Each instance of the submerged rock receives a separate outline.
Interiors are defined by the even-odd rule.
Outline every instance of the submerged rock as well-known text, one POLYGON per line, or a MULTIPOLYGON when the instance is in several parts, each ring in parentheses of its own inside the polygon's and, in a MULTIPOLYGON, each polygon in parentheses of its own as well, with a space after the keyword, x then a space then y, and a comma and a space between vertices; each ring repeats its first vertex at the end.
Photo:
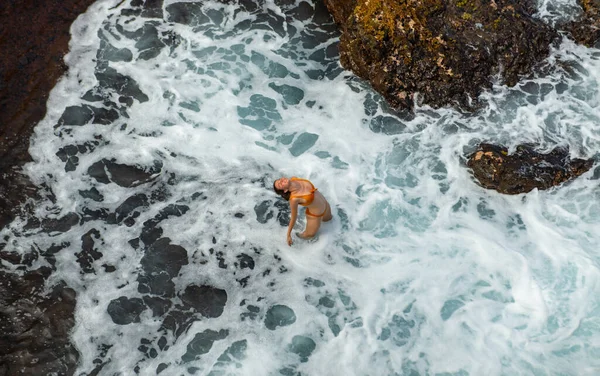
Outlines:
POLYGON ((107 307, 107 311, 114 323, 120 325, 127 325, 133 323, 140 323, 140 316, 146 308, 142 299, 138 298, 129 298, 122 296, 117 299, 112 300, 107 307))
POLYGON ((221 340, 227 337, 229 333, 228 330, 222 329, 218 332, 208 329, 200 333, 197 333, 191 342, 188 344, 186 353, 181 357, 182 361, 187 363, 194 360, 199 358, 199 356, 208 353, 212 347, 215 341, 221 340))
POLYGON ((79 216, 75 213, 71 212, 60 218, 49 218, 42 220, 41 225, 43 230, 50 233, 55 232, 66 232, 79 223, 79 216))
POLYGON ((296 316, 294 311, 290 308, 284 305, 274 305, 268 309, 264 322, 266 328, 270 330, 274 330, 278 327, 288 326, 292 324, 296 321, 296 316))
POLYGON ((202 285, 204 286, 189 285, 180 296, 181 300, 185 307, 190 307, 204 316, 208 318, 214 318, 218 317, 223 313, 227 300, 227 294, 225 290, 220 289, 210 286, 202 285))
POLYGON ((382 94, 393 107, 402 109, 411 108, 415 100, 436 107, 454 104, 466 109, 475 109, 478 96, 486 88, 491 88, 493 76, 498 76, 509 86, 514 86, 522 75, 531 75, 534 66, 548 56, 551 45, 558 37, 558 33, 540 20, 531 16, 536 12, 533 2, 520 0, 464 0, 453 2, 438 0, 410 1, 403 2, 390 0, 325 0, 326 5, 342 32, 339 49, 341 64, 363 79, 368 80, 376 91, 382 94))
POLYGON ((534 189, 547 189, 579 176, 589 170, 595 162, 591 159, 570 159, 568 148, 557 147, 546 155, 535 151, 532 145, 518 145, 514 154, 509 155, 507 148, 496 145, 482 143, 474 153, 469 156, 467 164, 472 170, 474 176, 483 187, 496 190, 501 193, 510 194, 526 193, 534 189))
POLYGON ((178 245, 172 244, 170 239, 165 237, 160 239, 155 242, 146 250, 140 262, 142 270, 138 278, 138 291, 141 293, 149 293, 155 295, 166 297, 173 297, 175 294, 175 285, 172 279, 176 277, 184 265, 188 265, 188 260, 187 251, 182 247, 178 245))

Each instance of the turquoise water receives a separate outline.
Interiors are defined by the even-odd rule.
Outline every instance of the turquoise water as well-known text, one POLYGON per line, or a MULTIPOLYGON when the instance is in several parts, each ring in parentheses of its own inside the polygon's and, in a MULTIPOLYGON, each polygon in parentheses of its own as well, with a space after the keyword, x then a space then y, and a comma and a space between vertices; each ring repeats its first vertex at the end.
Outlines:
MULTIPOLYGON (((468 116, 449 109, 418 107, 410 118, 396 115, 369 86, 339 66, 337 29, 320 3, 271 1, 225 5, 210 1, 191 3, 165 1, 163 6, 140 11, 130 2, 98 1, 72 25, 71 51, 65 58, 70 70, 50 94, 47 117, 38 125, 30 151, 34 159, 25 169, 34 182, 47 185, 55 195, 35 207, 38 219, 78 218, 67 232, 30 229, 24 219, 15 222, 1 234, 25 252, 33 247, 53 256, 39 258, 32 267, 55 264, 51 282, 63 280, 77 291, 76 325, 71 336, 81 356, 77 374, 126 375, 433 375, 592 375, 600 373, 600 257, 598 168, 559 188, 506 197, 476 185, 465 166, 465 156, 483 140, 514 146, 533 141, 548 151, 557 145, 569 145, 573 157, 595 157, 600 145, 599 51, 578 46, 565 39, 548 60, 552 72, 508 88, 499 83, 481 96, 487 105, 479 112, 468 116), (284 243, 289 209, 271 190, 273 179, 294 175, 310 179, 331 204, 335 220, 324 225, 315 241, 296 240, 291 248, 284 243)), ((546 2, 539 9, 547 20, 565 16, 546 2)), ((299 216, 298 230, 304 226, 304 215, 299 216)))

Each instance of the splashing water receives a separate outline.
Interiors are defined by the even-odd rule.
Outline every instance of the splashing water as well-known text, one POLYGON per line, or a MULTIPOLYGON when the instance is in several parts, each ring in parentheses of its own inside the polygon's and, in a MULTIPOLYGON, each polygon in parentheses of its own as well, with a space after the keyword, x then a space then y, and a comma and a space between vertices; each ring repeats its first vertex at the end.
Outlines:
POLYGON ((532 141, 549 150, 558 144, 569 146, 573 157, 592 157, 600 147, 600 52, 564 41, 548 60, 551 75, 523 81, 513 89, 498 85, 482 96, 487 106, 469 117, 450 109, 417 108, 413 118, 397 117, 370 87, 339 66, 337 29, 320 2, 264 1, 226 5, 215 2, 164 2, 163 6, 142 10, 127 2, 101 0, 75 21, 67 62, 70 71, 50 93, 47 116, 36 128, 27 172, 34 182, 48 186, 54 194, 35 208, 42 228, 33 228, 22 218, 2 233, 22 250, 39 249, 45 256, 33 264, 54 266, 53 282, 63 280, 78 292, 73 341, 81 356, 77 374, 128 375, 445 375, 592 375, 600 373, 600 197, 598 168, 559 188, 507 197, 476 186, 464 164, 464 158, 479 142, 489 140, 512 147, 532 141), (316 240, 284 244, 289 209, 270 189, 274 178, 293 175, 309 178, 331 203, 335 220, 323 225, 316 240))

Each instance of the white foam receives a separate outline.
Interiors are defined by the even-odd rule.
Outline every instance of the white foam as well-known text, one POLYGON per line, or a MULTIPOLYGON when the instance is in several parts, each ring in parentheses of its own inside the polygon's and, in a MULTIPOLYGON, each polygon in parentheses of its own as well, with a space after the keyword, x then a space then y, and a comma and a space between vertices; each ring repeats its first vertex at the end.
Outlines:
MULTIPOLYGON (((427 374, 484 375, 573 373, 590 374, 598 367, 599 276, 597 183, 590 172, 561 188, 515 196, 504 196, 476 186, 460 159, 480 141, 500 142, 512 149, 522 142, 535 142, 549 150, 558 143, 569 146, 573 157, 591 157, 600 147, 598 89, 600 67, 595 52, 565 40, 548 61, 557 68, 551 76, 527 81, 532 85, 552 85, 542 95, 500 85, 481 97, 490 104, 480 113, 466 117, 450 109, 417 108, 414 120, 399 119, 406 127, 391 135, 373 132, 369 126, 376 115, 392 116, 379 107, 374 115, 366 115, 364 103, 368 96, 380 104, 382 99, 346 72, 320 80, 309 79, 308 69, 331 69, 327 62, 308 58, 312 53, 336 41, 335 35, 306 49, 301 41, 264 29, 239 30, 240 23, 250 19, 255 26, 261 11, 281 16, 285 10, 269 0, 256 14, 236 13, 236 6, 202 1, 203 9, 222 10, 223 21, 204 30, 152 18, 160 32, 174 32, 182 38, 179 46, 163 48, 155 59, 140 60, 135 41, 117 32, 116 24, 133 33, 150 19, 120 16, 114 1, 99 1, 73 24, 69 71, 50 94, 48 116, 38 125, 31 151, 34 161, 26 169, 35 182, 48 184, 56 195, 56 204, 39 205, 36 212, 42 218, 106 207, 111 213, 133 194, 149 194, 161 184, 169 195, 141 210, 131 227, 93 220, 62 234, 14 237, 23 250, 66 242, 71 244, 57 254, 55 281, 62 279, 79 292, 73 340, 81 355, 78 372, 92 372, 101 344, 109 344, 101 374, 130 374, 137 365, 141 374, 153 374, 161 362, 169 365, 160 375, 189 374, 189 367, 199 367, 198 374, 209 374, 224 351, 236 341, 247 340, 247 349, 237 368, 230 363, 227 374, 268 375, 287 367, 308 375, 427 374), (156 348, 162 319, 145 310, 139 322, 123 326, 113 323, 106 309, 112 299, 141 297, 136 286, 144 251, 127 243, 140 236, 144 224, 171 203, 189 206, 187 213, 160 221, 164 236, 186 249, 190 262, 173 281, 178 293, 190 284, 209 285, 226 290, 228 298, 223 315, 217 318, 200 318, 178 339, 168 330, 165 337, 170 347, 149 358, 137 349, 144 337, 156 348), (106 37, 114 47, 131 49, 133 62, 109 62, 110 67, 134 80, 150 100, 132 105, 114 124, 54 128, 66 107, 89 103, 79 98, 97 84, 93 64, 100 42, 96 31, 107 24, 106 37), (264 201, 276 202, 269 184, 280 175, 309 177, 331 203, 335 220, 324 225, 316 242, 296 241, 290 249, 285 243, 285 230, 275 217, 260 224, 254 208, 264 201), (96 182, 86 171, 95 161, 114 158, 117 163, 151 166, 156 159, 164 165, 154 182, 130 188, 96 182), (81 250, 81 236, 95 227, 103 236, 95 245, 104 257, 94 263, 96 274, 80 274, 75 254, 81 250), (229 331, 228 337, 214 342, 209 352, 186 364, 181 359, 195 335, 208 329, 229 331), (67 172, 55 152, 63 146, 91 141, 98 134, 103 140, 92 153, 80 154, 77 169, 67 172), (270 330, 263 325, 267 309, 280 303, 293 309, 297 320, 291 325, 270 330), (306 363, 287 349, 295 335, 310 337, 317 345, 306 363), (269 84, 294 86, 305 93, 299 104, 288 104, 269 84), (285 68, 286 74, 275 74, 249 60, 254 55, 285 68), (238 271, 232 266, 240 252, 251 255, 256 267, 238 271), (78 192, 95 187, 105 198, 101 203, 84 200, 78 192), (579 79, 558 68, 557 60, 579 64, 579 79), (250 115, 247 109, 258 94, 273 101, 250 115), (304 132, 319 136, 302 154, 297 138, 304 132), (250 304, 261 307, 256 320, 240 320, 250 304), (210 248, 221 251, 229 269, 221 269, 210 248), (114 273, 103 272, 103 262, 118 267, 114 273), (306 284, 306 277, 320 280, 323 286, 306 284), (250 127, 242 122, 260 119, 264 122, 250 127), (563 81, 568 86, 559 92, 554 86, 563 81), (249 276, 245 289, 236 280, 249 276), (199 51, 216 46, 216 50, 202 55, 199 51), (208 198, 191 199, 197 191, 208 198), (171 173, 177 184, 167 184, 171 173), (229 63, 229 69, 212 64, 229 63)), ((290 20, 290 24, 301 33, 308 21, 290 20)), ((118 95, 112 91, 109 99, 116 103, 118 95)), ((12 230, 25 231, 17 221, 12 230)))

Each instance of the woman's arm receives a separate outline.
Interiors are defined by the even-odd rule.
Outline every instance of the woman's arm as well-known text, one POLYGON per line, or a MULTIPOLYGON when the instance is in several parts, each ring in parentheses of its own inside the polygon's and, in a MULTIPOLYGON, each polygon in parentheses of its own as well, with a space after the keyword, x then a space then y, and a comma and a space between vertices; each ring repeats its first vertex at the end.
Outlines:
POLYGON ((292 243, 291 233, 294 226, 297 218, 298 206, 298 200, 296 199, 290 199, 289 203, 291 211, 291 216, 290 221, 288 226, 287 237, 287 242, 289 246, 291 246, 293 242, 292 243))

